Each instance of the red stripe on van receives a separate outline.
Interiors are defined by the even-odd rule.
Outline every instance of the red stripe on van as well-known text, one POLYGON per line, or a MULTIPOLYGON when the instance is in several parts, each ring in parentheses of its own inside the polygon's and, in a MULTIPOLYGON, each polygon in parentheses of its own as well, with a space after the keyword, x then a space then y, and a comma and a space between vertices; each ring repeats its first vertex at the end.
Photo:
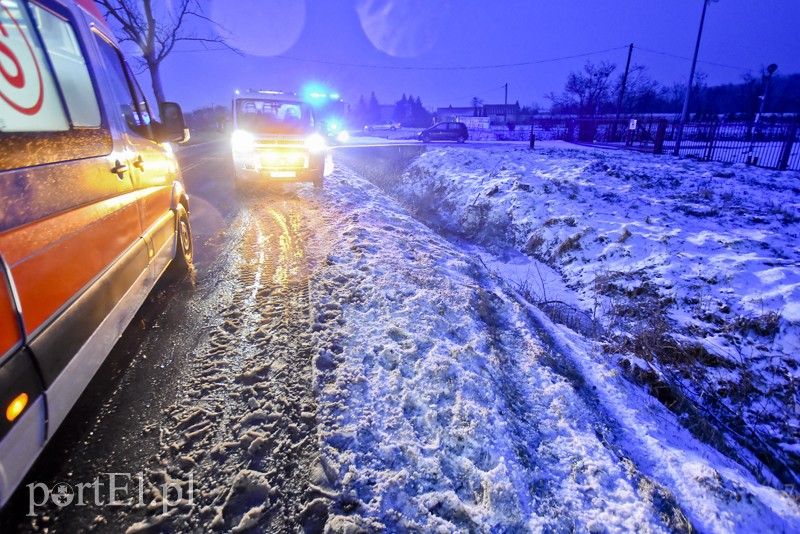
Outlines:
MULTIPOLYGON (((65 237, 82 230, 91 224, 119 210, 128 205, 135 205, 136 200, 141 197, 142 193, 135 191, 93 203, 67 212, 63 212, 39 221, 11 230, 4 234, 0 235, 0 249, 9 265, 13 266, 45 248, 54 244, 65 237)), ((139 229, 138 221, 135 228, 139 229)))
MULTIPOLYGON (((19 296, 26 329, 29 335, 46 321, 75 296, 95 277, 105 270, 108 266, 140 237, 140 222, 136 204, 130 204, 80 231, 67 236, 43 250, 11 266, 12 272, 19 296)), ((34 239, 39 227, 37 223, 20 229, 15 237, 34 239)))

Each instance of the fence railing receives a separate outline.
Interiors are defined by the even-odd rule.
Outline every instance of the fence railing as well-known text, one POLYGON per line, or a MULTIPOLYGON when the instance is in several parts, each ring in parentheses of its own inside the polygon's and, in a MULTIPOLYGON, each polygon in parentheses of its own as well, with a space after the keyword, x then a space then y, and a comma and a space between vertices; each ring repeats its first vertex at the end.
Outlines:
MULTIPOLYGON (((680 156, 697 158, 703 160, 745 164, 782 170, 800 170, 800 134, 799 121, 787 122, 714 122, 685 124, 678 152, 680 156)), ((630 148, 657 153, 674 153, 679 126, 679 122, 670 122, 664 119, 648 118, 632 120, 607 118, 587 119, 535 119, 532 125, 517 125, 514 130, 501 133, 493 132, 496 138, 527 140, 531 133, 539 140, 564 140, 572 142, 626 146, 630 148)))

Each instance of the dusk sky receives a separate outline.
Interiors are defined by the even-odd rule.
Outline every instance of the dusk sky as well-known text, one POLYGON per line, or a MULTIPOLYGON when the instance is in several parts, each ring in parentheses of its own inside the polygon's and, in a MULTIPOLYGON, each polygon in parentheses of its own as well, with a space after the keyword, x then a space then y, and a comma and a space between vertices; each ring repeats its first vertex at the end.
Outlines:
MULTIPOLYGON (((451 1, 411 0, 202 0, 208 15, 231 32, 230 43, 245 53, 241 56, 227 50, 201 52, 199 43, 186 43, 164 62, 165 89, 168 99, 180 102, 186 111, 214 103, 227 105, 235 89, 258 88, 297 91, 312 81, 329 86, 351 104, 374 91, 381 104, 394 103, 404 93, 420 96, 425 106, 468 106, 474 95, 488 103, 503 103, 503 85, 508 82, 508 101, 528 105, 535 102, 546 109, 551 104, 543 95, 561 91, 568 72, 581 69, 587 60, 615 62, 618 74, 624 70, 628 44, 634 43, 633 63, 646 66, 651 77, 665 84, 687 81, 703 0, 583 0, 561 1, 510 0, 506 1, 465 0, 451 1)), ((720 0, 709 5, 698 64, 710 84, 739 81, 747 71, 757 75, 765 66, 776 62, 779 74, 800 73, 800 0, 720 0)), ((143 86, 150 80, 142 74, 143 86)))

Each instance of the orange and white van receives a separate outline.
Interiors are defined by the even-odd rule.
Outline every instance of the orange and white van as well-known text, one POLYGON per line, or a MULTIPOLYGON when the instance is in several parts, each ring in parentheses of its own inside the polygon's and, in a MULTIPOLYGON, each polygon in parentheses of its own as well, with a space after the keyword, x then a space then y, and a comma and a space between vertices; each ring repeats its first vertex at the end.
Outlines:
POLYGON ((169 142, 180 142, 186 137, 182 113, 178 104, 166 103, 160 106, 161 121, 156 121, 109 28, 92 0, 0 0, 0 505, 5 503, 77 400, 150 291, 170 263, 186 269, 192 264, 192 248, 188 198, 169 142))

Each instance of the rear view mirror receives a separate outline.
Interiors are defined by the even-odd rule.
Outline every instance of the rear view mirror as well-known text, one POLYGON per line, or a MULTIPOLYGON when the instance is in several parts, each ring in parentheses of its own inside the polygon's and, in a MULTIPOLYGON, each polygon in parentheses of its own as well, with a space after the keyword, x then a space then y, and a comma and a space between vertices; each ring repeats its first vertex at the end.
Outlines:
POLYGON ((184 117, 181 108, 177 103, 171 102, 163 102, 159 104, 159 109, 161 120, 161 124, 159 130, 159 141, 164 142, 183 142, 189 140, 189 132, 185 125, 184 117))

